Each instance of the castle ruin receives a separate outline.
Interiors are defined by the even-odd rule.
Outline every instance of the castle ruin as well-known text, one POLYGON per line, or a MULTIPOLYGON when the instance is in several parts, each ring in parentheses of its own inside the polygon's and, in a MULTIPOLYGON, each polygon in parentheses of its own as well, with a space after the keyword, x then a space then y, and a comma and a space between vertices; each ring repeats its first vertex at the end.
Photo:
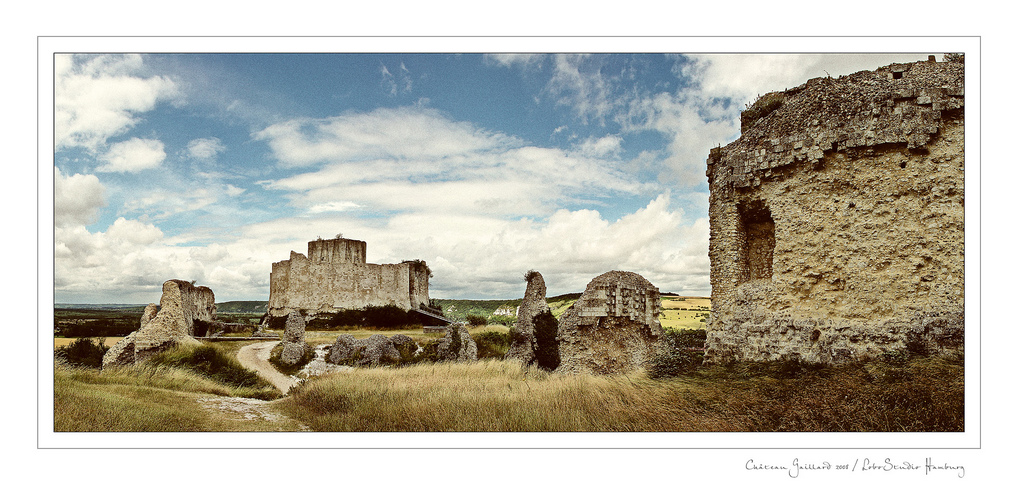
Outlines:
POLYGON ((308 241, 308 256, 292 251, 289 259, 272 264, 268 314, 273 317, 287 316, 291 311, 300 311, 306 314, 334 313, 344 309, 358 309, 368 306, 396 306, 404 310, 418 309, 429 304, 428 290, 430 271, 424 261, 405 261, 399 264, 366 264, 366 242, 340 238, 308 241))
POLYGON ((936 60, 891 65, 838 78, 815 78, 796 88, 763 96, 741 115, 742 136, 731 144, 712 150, 708 161, 712 311, 709 319, 705 359, 709 362, 788 359, 831 364, 907 349, 930 353, 962 349, 964 330, 964 67, 962 56, 936 60))

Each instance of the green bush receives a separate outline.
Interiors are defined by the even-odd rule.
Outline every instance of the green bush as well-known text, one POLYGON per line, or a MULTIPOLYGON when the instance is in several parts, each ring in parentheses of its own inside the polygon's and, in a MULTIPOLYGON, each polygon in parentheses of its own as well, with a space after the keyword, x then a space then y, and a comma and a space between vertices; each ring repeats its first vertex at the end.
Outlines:
POLYGON ((70 344, 56 349, 55 354, 73 366, 82 367, 100 368, 102 365, 102 359, 104 355, 109 349, 103 345, 103 338, 97 339, 95 343, 89 338, 79 338, 70 344))
POLYGON ((67 323, 59 325, 56 335, 62 337, 71 338, 94 337, 121 337, 126 336, 139 328, 139 319, 109 319, 87 320, 80 323, 67 323))
POLYGON ((488 324, 488 318, 485 316, 473 314, 468 314, 466 319, 470 326, 483 326, 488 324))
POLYGON ((511 328, 515 323, 517 318, 515 316, 497 315, 492 315, 487 318, 487 324, 493 324, 506 326, 511 328))
MULTIPOLYGON (((319 314, 308 320, 306 326, 307 330, 327 330, 348 327, 390 329, 398 329, 406 327, 417 327, 425 325, 445 324, 439 320, 424 316, 412 310, 408 311, 394 305, 369 306, 359 309, 344 309, 332 314, 319 314)), ((284 329, 287 316, 269 317, 268 326, 272 329, 284 329)), ((306 311, 300 311, 304 316, 306 311)))
POLYGON ((533 318, 534 335, 537 345, 536 355, 538 366, 547 370, 554 370, 560 365, 560 359, 557 339, 558 321, 550 311, 546 311, 537 315, 533 318))
POLYGON ((508 333, 492 330, 485 330, 471 336, 477 345, 477 359, 496 358, 500 359, 504 357, 510 346, 511 342, 511 337, 508 333))

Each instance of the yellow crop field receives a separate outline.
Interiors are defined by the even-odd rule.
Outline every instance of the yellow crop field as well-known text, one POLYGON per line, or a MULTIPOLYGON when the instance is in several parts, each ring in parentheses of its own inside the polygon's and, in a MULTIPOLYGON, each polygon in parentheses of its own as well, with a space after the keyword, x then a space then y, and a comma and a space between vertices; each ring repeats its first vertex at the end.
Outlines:
POLYGON ((662 313, 659 319, 663 327, 690 329, 704 329, 706 325, 706 318, 710 311, 710 297, 662 297, 662 313))
MULTIPOLYGON (((78 338, 58 338, 54 337, 54 349, 72 344, 78 338)), ((119 341, 125 337, 102 337, 104 340, 104 346, 111 347, 119 341)))

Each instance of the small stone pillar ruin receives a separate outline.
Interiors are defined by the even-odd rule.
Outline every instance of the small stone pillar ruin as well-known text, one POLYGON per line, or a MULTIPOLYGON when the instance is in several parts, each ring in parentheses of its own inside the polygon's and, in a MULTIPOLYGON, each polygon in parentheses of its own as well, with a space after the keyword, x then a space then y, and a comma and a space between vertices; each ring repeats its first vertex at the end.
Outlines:
POLYGON ((526 364, 531 364, 537 361, 536 355, 537 343, 534 332, 534 319, 541 314, 550 314, 550 309, 546 302, 546 287, 543 277, 539 272, 531 270, 526 273, 524 277, 527 284, 523 300, 519 306, 511 344, 504 359, 517 359, 526 364))
POLYGON ((310 348, 305 339, 305 320, 303 316, 297 312, 293 311, 287 316, 284 333, 282 337, 282 343, 283 349, 280 358, 280 362, 286 366, 296 366, 303 358, 305 354, 310 348))

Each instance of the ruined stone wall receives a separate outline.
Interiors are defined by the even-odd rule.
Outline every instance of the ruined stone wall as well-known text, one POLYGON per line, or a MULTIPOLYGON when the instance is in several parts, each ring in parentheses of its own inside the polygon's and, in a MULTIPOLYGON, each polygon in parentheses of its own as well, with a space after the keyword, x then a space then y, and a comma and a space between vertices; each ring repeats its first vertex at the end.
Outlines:
POLYGON ((744 116, 744 132, 737 141, 712 151, 708 161, 712 306, 705 357, 708 361, 794 359, 813 362, 836 363, 906 348, 931 352, 962 348, 964 316, 964 68, 962 62, 920 62, 894 65, 834 79, 821 77, 791 90, 766 96, 771 105, 744 116))
POLYGON ((610 271, 595 278, 588 284, 583 294, 559 319, 557 334, 559 357, 557 372, 603 374, 622 373, 645 367, 653 356, 656 342, 663 332, 659 319, 661 302, 659 289, 637 273, 618 271, 610 271))
POLYGON ((406 310, 429 304, 429 270, 423 261, 409 261, 398 264, 365 264, 366 242, 353 240, 335 239, 309 242, 309 252, 315 258, 308 258, 303 254, 292 252, 288 260, 277 262, 272 265, 269 305, 269 313, 273 316, 286 316, 292 310, 304 310, 310 313, 332 313, 344 309, 357 309, 369 306, 394 305, 406 310))
POLYGON ((343 263, 366 264, 366 242, 341 238, 325 240, 321 239, 308 242, 308 260, 319 263, 343 263))
POLYGON ((140 328, 119 341, 106 352, 103 359, 103 367, 140 362, 157 353, 178 344, 199 344, 193 337, 204 335, 208 324, 216 320, 215 296, 211 289, 203 286, 197 287, 183 280, 169 280, 163 283, 159 311, 153 303, 146 308, 140 322, 140 328))

